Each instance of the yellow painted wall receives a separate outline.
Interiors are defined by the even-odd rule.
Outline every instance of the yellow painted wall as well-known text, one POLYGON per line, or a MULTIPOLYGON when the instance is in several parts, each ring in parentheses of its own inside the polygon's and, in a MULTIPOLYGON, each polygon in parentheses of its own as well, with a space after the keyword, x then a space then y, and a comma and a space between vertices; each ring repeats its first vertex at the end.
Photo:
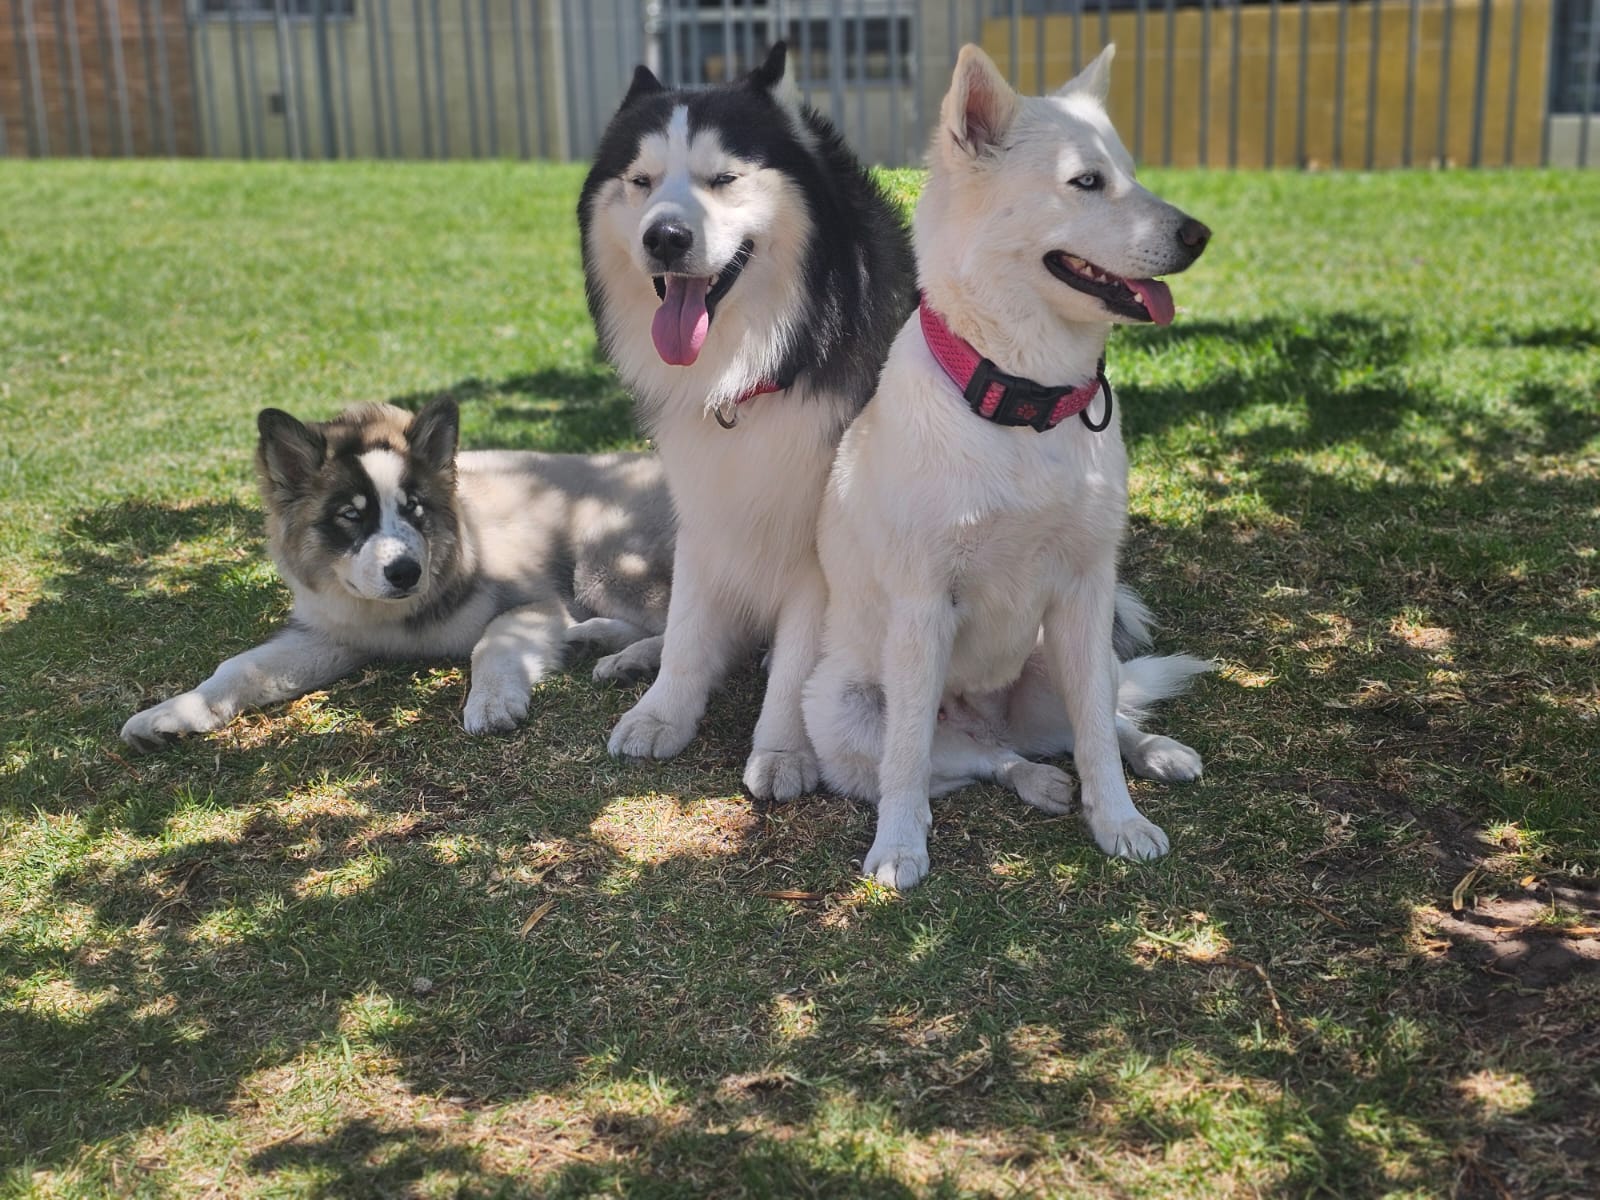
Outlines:
MULTIPOLYGON (((1335 165, 1335 84, 1338 73, 1338 6, 1325 0, 1309 5, 1305 163, 1295 159, 1301 15, 1298 3, 1284 3, 1278 10, 1275 119, 1270 157, 1267 140, 1271 13, 1266 6, 1211 11, 1209 68, 1202 84, 1201 10, 1177 11, 1171 48, 1161 0, 1152 0, 1146 17, 1141 162, 1162 162, 1167 58, 1173 61, 1172 160, 1176 166, 1201 163, 1201 88, 1209 98, 1204 161, 1213 166, 1229 164, 1230 87, 1236 14, 1239 55, 1236 164, 1241 167, 1335 165)), ((1390 1, 1380 8, 1374 166, 1404 166, 1409 4, 1390 1)), ((1551 16, 1551 0, 1524 0, 1511 163, 1536 166, 1539 162, 1551 16)), ((1470 164, 1481 0, 1455 0, 1452 9, 1444 160, 1470 164)), ((1412 73, 1415 95, 1411 163, 1437 163, 1445 4, 1440 0, 1424 0, 1418 7, 1418 51, 1412 73)), ((1349 5, 1340 165, 1359 168, 1365 164, 1372 6, 1349 5)), ((1511 56, 1511 21, 1515 0, 1487 0, 1492 6, 1483 121, 1482 164, 1504 165, 1511 56)), ((1044 19, 1045 73, 1042 87, 1036 73, 1035 21, 1022 22, 1014 80, 1021 91, 1036 93, 1057 87, 1073 74, 1073 17, 1055 14, 1044 19)), ((1113 120, 1131 151, 1135 146, 1137 14, 1120 10, 1110 15, 1110 36, 1119 49, 1110 104, 1113 120)), ((984 25, 983 45, 1004 71, 1010 67, 1010 22, 992 19, 984 25)), ((1084 13, 1079 36, 1085 60, 1101 45, 1099 13, 1084 13)))

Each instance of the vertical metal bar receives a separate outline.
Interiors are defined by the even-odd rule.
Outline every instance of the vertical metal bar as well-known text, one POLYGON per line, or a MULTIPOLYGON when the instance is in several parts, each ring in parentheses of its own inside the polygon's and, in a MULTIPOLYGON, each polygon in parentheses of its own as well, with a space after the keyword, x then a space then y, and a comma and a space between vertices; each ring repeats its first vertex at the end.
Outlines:
POLYGON ((1310 7, 1309 0, 1300 0, 1299 7, 1300 24, 1299 33, 1299 55, 1298 59, 1299 79, 1297 95, 1295 166, 1304 168, 1307 161, 1306 140, 1307 136, 1309 82, 1310 7))
POLYGON ((1175 0, 1166 0, 1165 8, 1164 59, 1162 161, 1164 166, 1171 166, 1173 161, 1173 128, 1175 112, 1175 92, 1174 83, 1176 48, 1176 13, 1175 0))
POLYGON ((547 111, 545 86, 543 10, 538 0, 531 0, 531 22, 534 64, 534 88, 538 109, 538 138, 540 157, 548 160, 550 156, 550 127, 547 111))
MULTIPOLYGON (((579 153, 585 156, 598 140, 598 117, 599 113, 598 82, 594 71, 587 71, 588 96, 588 106, 587 111, 589 140, 579 153)), ((585 62, 594 64, 596 55, 595 44, 594 13, 592 5, 586 3, 581 6, 584 14, 584 28, 585 62)))
POLYGON ((439 136, 439 158, 449 158, 451 153, 448 106, 447 101, 447 79, 444 68, 443 40, 441 10, 442 0, 432 0, 431 11, 432 22, 435 96, 436 106, 435 113, 439 136))
POLYGON ((382 63, 379 52, 378 31, 380 10, 386 15, 387 0, 368 0, 368 6, 363 18, 366 30, 369 70, 370 100, 373 112, 372 127, 375 157, 382 158, 388 157, 388 141, 386 133, 382 92, 382 63))
POLYGON ((252 142, 261 156, 266 158, 266 143, 262 123, 262 94, 259 82, 254 30, 247 30, 246 78, 248 85, 248 96, 247 111, 250 117, 252 142))
POLYGON ((515 83, 514 91, 517 120, 519 157, 524 160, 531 159, 531 153, 525 84, 521 21, 521 0, 513 0, 510 6, 511 16, 511 37, 515 83))
MULTIPOLYGON (((625 93, 630 76, 628 57, 628 43, 624 33, 624 0, 613 0, 612 9, 616 32, 615 42, 617 78, 625 93)), ((486 13, 488 0, 483 0, 486 13)))
POLYGON ((1278 46, 1280 27, 1280 0, 1269 0, 1269 41, 1263 158, 1263 165, 1268 168, 1275 166, 1276 139, 1276 120, 1278 105, 1278 46))
MULTIPOLYGON (((352 158, 356 156, 350 83, 347 37, 351 20, 345 19, 338 22, 334 27, 338 66, 339 85, 342 113, 343 157, 352 158)), ((376 67, 373 63, 371 68, 375 73, 376 67)))
POLYGON ((313 0, 313 46, 318 79, 319 107, 323 153, 326 159, 336 159, 340 156, 334 98, 332 62, 327 27, 327 0, 313 0))
POLYGON ((1513 11, 1503 159, 1503 165, 1513 165, 1515 154, 1515 126, 1521 47, 1523 0, 1515 0, 1513 11))
MULTIPOLYGON (((903 138, 901 92, 902 56, 901 52, 899 0, 889 0, 888 21, 890 88, 890 160, 895 166, 903 163, 903 138)), ((861 35, 864 49, 865 33, 864 26, 861 35)))
MULTIPOLYGON (((733 23, 732 0, 721 0, 722 74, 722 82, 731 82, 737 73, 737 63, 735 57, 733 23)), ((837 52, 837 43, 830 42, 830 54, 837 52)), ((836 111, 835 116, 836 121, 840 119, 836 111)))
MULTIPOLYGON (((1343 167, 1344 121, 1349 10, 1349 0, 1338 0, 1337 15, 1336 77, 1335 82, 1334 117, 1332 158, 1335 169, 1343 167)), ((1482 0, 1486 8, 1491 0, 1482 0)))
POLYGON ((1440 82, 1437 139, 1437 159, 1440 167, 1445 166, 1448 160, 1448 130, 1451 48, 1453 28, 1453 0, 1443 0, 1442 28, 1440 62, 1440 82))
POLYGON ((20 87, 24 112, 24 135, 30 156, 39 157, 49 154, 49 138, 37 43, 37 29, 34 17, 34 0, 24 0, 12 9, 15 43, 22 50, 29 82, 20 87))
POLYGON ((1367 95, 1365 143, 1365 169, 1372 170, 1375 165, 1375 140, 1381 33, 1382 0, 1370 0, 1371 6, 1368 57, 1367 95))
POLYGON ((745 10, 745 35, 747 60, 752 68, 760 63, 762 47, 756 41, 756 25, 754 9, 755 0, 744 0, 745 10))
POLYGON ((295 82, 294 62, 289 45, 290 33, 285 0, 274 0, 274 40, 276 52, 280 94, 282 101, 287 155, 293 159, 300 159, 303 150, 298 121, 298 109, 295 82))
POLYGON ((928 9, 921 5, 912 5, 908 18, 913 32, 911 51, 910 77, 912 89, 912 116, 916 137, 916 143, 907 159, 908 164, 915 161, 927 143, 927 132, 924 126, 923 77, 923 67, 926 51, 926 24, 924 18, 928 9))
POLYGON ((1402 165, 1409 167, 1412 163, 1417 61, 1419 52, 1419 0, 1409 0, 1407 61, 1405 87, 1402 165))
POLYGON ((1484 115, 1486 96, 1488 55, 1492 24, 1492 3, 1488 0, 1480 0, 1477 48, 1473 100, 1473 122, 1471 139, 1470 162, 1473 167, 1482 166, 1482 148, 1484 115))
POLYGON ((1019 29, 1021 22, 1021 7, 1020 0, 1010 0, 1008 31, 1008 46, 1009 56, 1007 72, 1007 79, 1015 89, 1019 84, 1018 76, 1019 64, 1019 29))
MULTIPOLYGON (((866 42, 866 19, 865 0, 856 0, 852 40, 855 51, 855 64, 853 72, 855 83, 855 102, 857 125, 857 146, 861 153, 866 153, 867 141, 866 42)), ((842 114, 839 123, 843 129, 842 114)))
MULTIPOLYGON (((469 136, 470 156, 475 159, 481 157, 478 116, 477 83, 474 56, 470 0, 461 0, 460 10, 461 18, 462 50, 469 121, 469 136)), ((593 77, 595 65, 591 44, 587 62, 589 76, 593 77)))
POLYGON ((1077 0, 1072 6, 1072 58, 1071 71, 1069 77, 1076 76, 1082 65, 1082 42, 1083 8, 1082 0, 1077 0))
POLYGON ((800 0, 800 36, 802 69, 797 73, 797 80, 801 86, 803 99, 806 104, 810 104, 812 95, 812 74, 811 70, 812 50, 812 27, 810 13, 811 0, 800 0))
MULTIPOLYGON (((195 36, 194 26, 198 25, 197 35, 200 47, 201 74, 205 107, 205 120, 206 142, 204 149, 208 156, 215 157, 219 156, 219 140, 217 130, 217 108, 210 36, 204 24, 197 19, 191 23, 186 20, 191 30, 191 39, 195 36)), ((191 45, 191 63, 195 59, 191 45)))
POLYGON ((293 62, 298 132, 302 157, 310 157, 312 141, 309 123, 310 106, 307 100, 306 75, 302 54, 302 30, 291 20, 287 25, 290 39, 289 44, 293 62))
POLYGON ((684 75, 684 52, 683 45, 685 26, 679 15, 679 0, 662 0, 665 16, 666 43, 670 56, 664 64, 667 74, 666 82, 669 87, 678 88, 683 87, 684 75))
POLYGON ((1582 120, 1578 143, 1577 166, 1585 169, 1588 164, 1590 137, 1598 70, 1600 66, 1600 0, 1590 0, 1588 25, 1587 76, 1583 89, 1582 120))
POLYGON ((108 7, 105 11, 106 22, 110 31, 112 71, 117 100, 117 125, 121 147, 121 154, 126 158, 134 153, 120 5, 117 0, 104 0, 108 7))
POLYGON ((1111 42, 1109 0, 1100 0, 1099 7, 1100 42, 1101 49, 1111 42))
POLYGON ((493 35, 492 18, 488 0, 481 0, 480 16, 483 28, 484 86, 485 110, 489 152, 492 157, 500 157, 498 123, 498 93, 495 85, 494 58, 495 39, 493 35))
POLYGON ((1198 166, 1204 167, 1208 165, 1210 102, 1210 21, 1212 0, 1201 0, 1201 45, 1199 75, 1200 83, 1199 106, 1199 125, 1197 151, 1198 166))
POLYGON ((243 85, 244 78, 243 59, 241 48, 238 11, 234 3, 228 2, 226 6, 232 78, 240 144, 244 159, 256 158, 256 150, 251 133, 247 103, 243 85))
MULTIPOLYGON (((84 75, 75 0, 65 0, 64 10, 58 3, 57 14, 59 43, 67 47, 68 67, 72 81, 76 127, 68 126, 69 153, 92 155, 92 142, 89 124, 87 96, 84 75)), ((37 54, 37 43, 35 39, 34 50, 37 54)))
POLYGON ((1144 140, 1146 70, 1145 72, 1146 43, 1147 0, 1136 0, 1135 17, 1135 104, 1133 157, 1142 163, 1144 140))
MULTIPOLYGON (((174 113, 173 109, 169 62, 166 47, 166 24, 165 15, 158 6, 155 13, 155 46, 157 70, 157 92, 160 117, 163 150, 166 155, 173 156, 177 153, 174 113)), ((152 4, 159 4, 159 0, 151 0, 152 4)))
POLYGON ((1046 73, 1047 67, 1046 58, 1047 24, 1045 4, 1040 0, 1034 19, 1035 43, 1035 94, 1047 94, 1050 89, 1046 81, 1046 73))
POLYGON ((1240 79, 1242 28, 1242 5, 1235 0, 1232 10, 1230 46, 1229 127, 1228 138, 1228 167, 1232 169, 1238 167, 1238 127, 1240 92, 1240 79))
POLYGON ((159 119, 155 81, 154 40, 149 6, 152 0, 133 0, 139 24, 140 41, 146 109, 145 117, 147 124, 149 152, 154 156, 158 142, 159 119))
POLYGON ((829 11, 829 34, 828 39, 830 74, 829 79, 831 114, 834 120, 843 123, 843 13, 842 0, 831 0, 829 11))
POLYGON ((431 159, 434 155, 427 64, 425 45, 423 0, 413 0, 413 37, 417 64, 418 102, 424 156, 431 159))

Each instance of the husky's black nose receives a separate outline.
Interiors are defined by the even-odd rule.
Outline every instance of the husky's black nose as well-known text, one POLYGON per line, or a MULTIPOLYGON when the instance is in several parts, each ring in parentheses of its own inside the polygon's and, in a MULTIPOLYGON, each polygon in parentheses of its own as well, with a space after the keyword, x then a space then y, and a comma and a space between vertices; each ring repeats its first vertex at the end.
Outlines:
POLYGON ((1187 218, 1177 231, 1177 238, 1193 260, 1199 257, 1208 243, 1211 233, 1208 227, 1193 218, 1187 218))
POLYGON ((642 238, 644 247, 662 267, 670 268, 678 264, 693 245, 694 237, 692 230, 680 221, 668 219, 656 222, 645 231, 642 238))
POLYGON ((421 566, 415 559, 404 557, 387 564, 384 568, 384 576, 388 583, 398 589, 409 590, 417 584, 421 575, 421 566))

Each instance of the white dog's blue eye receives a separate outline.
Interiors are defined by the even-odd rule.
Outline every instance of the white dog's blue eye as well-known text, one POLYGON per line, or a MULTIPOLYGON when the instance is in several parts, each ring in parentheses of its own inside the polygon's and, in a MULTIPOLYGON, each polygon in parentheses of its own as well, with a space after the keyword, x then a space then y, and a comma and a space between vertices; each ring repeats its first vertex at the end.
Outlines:
POLYGON ((1097 172, 1085 172, 1071 179, 1070 182, 1073 187, 1086 191, 1096 191, 1101 189, 1104 184, 1103 177, 1097 172))
POLYGON ((738 176, 732 173, 725 172, 717 175, 710 180, 709 186, 714 189, 728 186, 737 180, 738 176))

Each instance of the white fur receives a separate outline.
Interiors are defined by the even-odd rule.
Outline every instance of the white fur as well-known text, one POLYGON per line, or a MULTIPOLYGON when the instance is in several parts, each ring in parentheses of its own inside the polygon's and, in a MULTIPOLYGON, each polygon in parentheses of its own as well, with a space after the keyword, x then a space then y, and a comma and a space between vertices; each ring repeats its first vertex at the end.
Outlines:
MULTIPOLYGON (((1025 758, 1074 752, 1086 821, 1103 850, 1143 860, 1167 852, 1167 836, 1135 810, 1119 756, 1155 778, 1192 778, 1201 772, 1199 757, 1175 741, 1141 733, 1133 720, 1145 704, 1173 692, 1205 664, 1190 658, 1142 659, 1118 668, 1111 642, 1117 555, 1126 520, 1127 464, 1118 419, 1097 434, 1074 418, 1046 433, 991 424, 974 415, 932 355, 914 315, 894 343, 875 397, 843 438, 823 502, 818 541, 829 593, 822 659, 805 692, 805 719, 826 781, 843 792, 879 802, 878 828, 863 870, 891 887, 913 886, 928 870, 929 798, 975 781, 998 781, 1046 812, 1066 811, 1073 785, 1060 770, 1025 758)), ((1098 302, 1062 284, 1041 265, 1045 253, 1062 248, 1118 273, 1141 276, 1182 268, 1168 249, 1184 216, 1140 187, 1101 105, 1110 51, 1054 98, 1016 97, 981 50, 964 48, 945 104, 915 225, 921 283, 952 328, 1008 373, 1070 385, 1093 378, 1113 318, 1098 302), (1089 169, 1105 174, 1105 194, 1084 197, 1067 182, 1089 169)))

